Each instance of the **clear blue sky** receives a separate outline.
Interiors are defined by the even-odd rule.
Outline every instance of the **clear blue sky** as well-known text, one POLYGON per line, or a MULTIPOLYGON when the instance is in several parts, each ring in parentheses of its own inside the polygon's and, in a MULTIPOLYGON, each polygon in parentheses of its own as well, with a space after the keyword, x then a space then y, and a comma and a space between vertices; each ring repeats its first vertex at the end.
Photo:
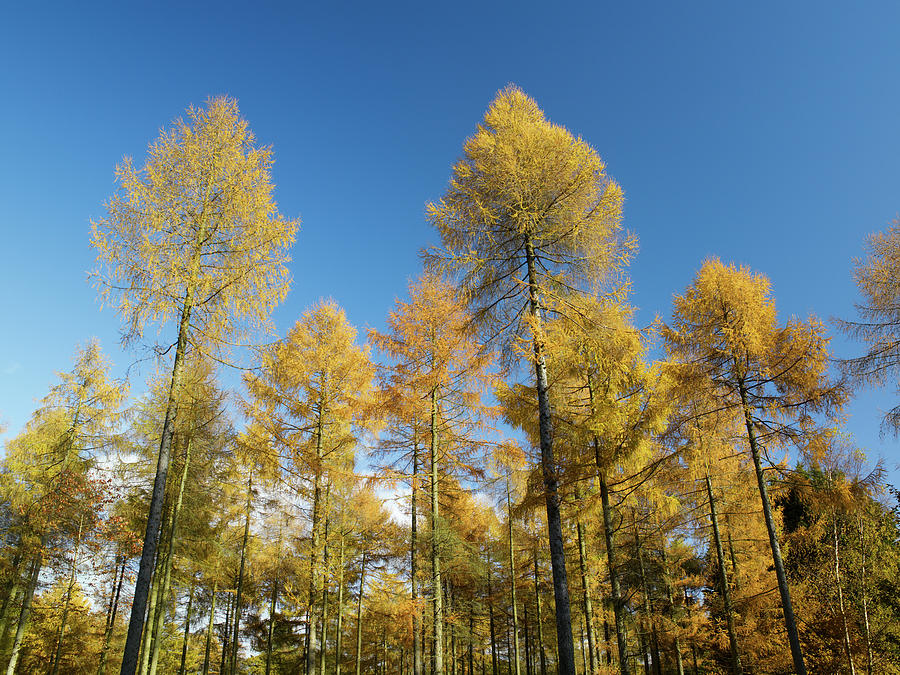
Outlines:
MULTIPOLYGON (((900 210, 900 3, 617 3, 472 3, 91 3, 6 3, 0 11, 0 229, 2 236, 0 275, 0 419, 16 432, 54 380, 54 371, 69 369, 76 344, 96 335, 120 372, 138 355, 120 350, 116 314, 101 308, 85 278, 94 258, 89 246, 89 219, 103 217, 103 203, 114 189, 113 167, 127 153, 142 162, 148 143, 191 103, 201 104, 211 95, 232 95, 261 143, 274 145, 277 199, 283 214, 304 218, 293 256, 294 289, 275 317, 282 334, 311 302, 328 295, 343 305, 356 326, 378 326, 419 266, 417 251, 436 239, 423 217, 425 203, 442 195, 454 160, 497 89, 513 81, 536 99, 551 118, 593 143, 627 194, 625 225, 640 237, 640 253, 630 269, 642 322, 670 312, 671 296, 685 287, 708 255, 749 265, 771 277, 781 315, 854 316, 851 265, 867 234, 885 228, 900 210)), ((892 468, 900 461, 895 439, 878 439, 879 408, 894 405, 892 391, 862 395, 851 408, 850 429, 873 456, 883 456, 892 468)), ((847 357, 861 349, 836 337, 836 354, 847 357)))

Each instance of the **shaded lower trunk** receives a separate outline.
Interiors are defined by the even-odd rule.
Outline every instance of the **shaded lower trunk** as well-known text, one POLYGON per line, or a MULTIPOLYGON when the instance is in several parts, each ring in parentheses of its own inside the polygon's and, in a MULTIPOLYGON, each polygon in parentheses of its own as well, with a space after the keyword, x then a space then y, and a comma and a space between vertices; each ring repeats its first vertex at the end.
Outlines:
POLYGON ((202 671, 203 675, 208 675, 209 673, 212 640, 212 636, 215 620, 216 599, 218 587, 218 579, 214 579, 214 585, 212 590, 210 611, 207 629, 203 667, 202 671))
MULTIPOLYGON (((39 551, 33 560, 29 579, 23 595, 22 605, 9 661, 7 665, 6 675, 14 675, 17 665, 26 628, 30 618, 32 602, 42 565, 42 551, 39 551)), ((43 538, 40 544, 43 548, 43 538)))
POLYGON ((613 606, 615 629, 617 642, 619 670, 621 675, 630 675, 627 656, 627 639, 625 623, 625 601, 621 594, 614 542, 613 537, 612 510, 610 503, 605 469, 601 461, 598 439, 593 438, 600 485, 605 541, 607 553, 607 560, 610 582, 610 602, 613 606))
POLYGON ((234 675, 237 671, 241 609, 247 548, 249 537, 250 522, 252 499, 252 474, 248 479, 245 518, 245 525, 243 535, 234 609, 233 616, 233 634, 231 648, 231 655, 230 674, 234 675))
POLYGON ((362 560, 357 608, 356 643, 355 671, 356 675, 361 675, 362 649, 362 612, 364 589, 366 566, 367 560, 364 552, 362 560))
POLYGON ((71 603, 71 597, 75 584, 77 569, 77 563, 82 534, 84 517, 80 518, 74 549, 69 581, 67 586, 63 609, 60 620, 60 625, 56 645, 53 663, 51 670, 51 675, 56 675, 59 671, 59 667, 61 656, 64 633, 71 603))
POLYGON ((191 614, 195 585, 194 581, 192 578, 189 594, 185 617, 185 622, 180 664, 179 671, 179 675, 184 675, 185 671, 189 642, 190 632, 191 614))
POLYGON ((123 555, 119 574, 118 575, 118 582, 114 582, 114 588, 108 613, 107 623, 104 635, 104 641, 101 653, 100 662, 98 666, 97 675, 104 675, 105 673, 111 639, 114 628, 120 594, 124 579, 127 561, 126 557, 123 555))

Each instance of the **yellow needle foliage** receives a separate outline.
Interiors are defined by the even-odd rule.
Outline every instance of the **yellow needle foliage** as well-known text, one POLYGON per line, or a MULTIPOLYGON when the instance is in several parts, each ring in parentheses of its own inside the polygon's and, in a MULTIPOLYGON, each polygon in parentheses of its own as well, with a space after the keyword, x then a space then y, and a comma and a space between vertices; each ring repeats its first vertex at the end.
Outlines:
POLYGON ((92 223, 92 244, 97 252, 97 266, 94 275, 104 300, 112 298, 128 326, 127 339, 140 339, 147 321, 164 323, 189 306, 195 344, 200 334, 213 344, 235 333, 244 321, 248 327, 268 326, 268 315, 289 289, 287 248, 293 243, 299 221, 287 220, 277 213, 271 178, 272 152, 270 147, 256 147, 253 134, 239 114, 236 100, 224 97, 211 99, 205 108, 188 108, 186 120, 180 118, 149 147, 147 163, 139 170, 129 156, 115 169, 119 189, 107 203, 108 217, 92 223))
POLYGON ((576 288, 594 284, 620 269, 636 245, 633 239, 621 237, 622 188, 608 177, 604 163, 588 143, 572 135, 565 127, 551 123, 535 102, 520 89, 511 85, 498 93, 474 135, 465 140, 464 157, 455 164, 449 187, 441 202, 427 204, 427 216, 440 233, 444 249, 427 254, 432 264, 460 274, 461 288, 470 297, 476 321, 485 325, 491 335, 512 331, 514 337, 529 332, 522 322, 529 300, 529 283, 525 249, 533 247, 536 283, 544 303, 570 295, 576 288))

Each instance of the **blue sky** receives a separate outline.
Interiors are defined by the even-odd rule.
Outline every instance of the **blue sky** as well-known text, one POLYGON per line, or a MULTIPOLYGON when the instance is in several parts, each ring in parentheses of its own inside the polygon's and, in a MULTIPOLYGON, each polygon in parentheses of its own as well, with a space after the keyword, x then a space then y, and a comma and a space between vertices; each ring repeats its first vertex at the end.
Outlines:
MULTIPOLYGON (((669 315, 672 293, 683 291, 706 256, 749 265, 771 277, 781 316, 853 317, 852 258, 861 254, 865 235, 885 228, 900 210, 900 49, 896 35, 900 11, 897 3, 618 3, 333 3, 237 4, 222 3, 7 3, 0 11, 0 135, 0 256, 0 419, 15 433, 61 370, 69 369, 76 344, 96 335, 120 372, 140 355, 119 349, 117 316, 101 308, 85 277, 93 262, 88 220, 104 216, 103 202, 113 193, 113 167, 126 154, 141 162, 149 142, 187 107, 222 93, 235 97, 260 142, 274 146, 277 197, 282 213, 304 219, 293 256, 294 289, 274 317, 282 335, 308 305, 324 295, 339 301, 355 325, 380 327, 394 300, 419 271, 418 250, 436 240, 424 217, 424 204, 442 195, 453 162, 496 91, 514 81, 536 99, 550 118, 582 136, 597 149, 626 193, 625 225, 640 238, 640 253, 630 269, 641 322, 669 315)), ((879 410, 893 405, 894 393, 866 392, 851 405, 849 427, 872 456, 883 456, 892 468, 900 461, 895 439, 878 437, 879 410)), ((840 357, 861 349, 837 336, 833 347, 840 357)))

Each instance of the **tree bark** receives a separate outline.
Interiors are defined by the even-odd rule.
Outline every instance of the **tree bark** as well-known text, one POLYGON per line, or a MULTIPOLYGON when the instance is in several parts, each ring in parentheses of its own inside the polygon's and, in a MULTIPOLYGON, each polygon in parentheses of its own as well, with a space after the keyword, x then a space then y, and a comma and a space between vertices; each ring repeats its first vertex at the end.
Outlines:
POLYGON ((318 565, 318 553, 320 544, 321 494, 322 461, 323 457, 324 391, 326 384, 326 379, 323 373, 322 378, 323 395, 320 399, 317 415, 316 446, 316 464, 314 474, 314 487, 311 534, 310 577, 309 600, 309 616, 307 632, 307 642, 306 675, 316 675, 320 645, 318 641, 317 626, 318 622, 317 611, 318 604, 317 600, 320 596, 320 571, 318 565))
POLYGON ((241 612, 241 608, 247 547, 248 546, 250 522, 252 499, 252 474, 248 479, 244 530, 241 549, 241 553, 233 616, 233 634, 231 648, 231 655, 230 674, 234 675, 237 671, 237 666, 241 612))
MULTIPOLYGON (((165 489, 169 467, 171 446, 175 428, 176 406, 182 375, 194 294, 193 285, 188 284, 182 308, 173 371, 168 395, 165 419, 161 437, 159 455, 141 556, 120 675, 134 675, 137 668, 152 574, 156 559, 165 489)), ((199 263, 199 248, 191 261, 195 269, 199 263)))
POLYGON ((487 598, 489 613, 490 643, 491 651, 492 675, 499 675, 496 642, 496 631, 493 602, 491 578, 492 574, 490 559, 488 556, 487 587, 487 598))
POLYGON ((269 623, 267 636, 265 675, 270 675, 271 669, 273 638, 275 619, 277 606, 278 584, 277 576, 273 581, 272 595, 270 609, 269 623))
POLYGON ((344 598, 344 569, 345 551, 344 528, 344 512, 342 509, 341 522, 338 577, 338 588, 336 630, 335 661, 335 675, 341 675, 342 657, 343 622, 344 598))
POLYGON ((442 589, 439 512, 439 482, 437 457, 438 451, 438 422, 437 387, 431 390, 431 409, 430 430, 431 434, 430 451, 431 473, 431 530, 432 544, 431 549, 433 604, 433 620, 434 642, 432 675, 444 675, 443 654, 443 626, 442 589))
POLYGON ((97 675, 104 675, 107 662, 112 633, 114 629, 119 598, 124 579, 127 562, 125 555, 121 555, 122 561, 117 584, 114 579, 114 589, 108 614, 107 625, 104 634, 104 641, 99 665, 98 666, 97 675))
POLYGON ((515 555, 513 537, 513 527, 509 480, 507 477, 506 484, 506 491, 508 518, 508 546, 511 592, 511 609, 513 644, 513 653, 514 667, 513 671, 516 675, 520 675, 519 639, 518 638, 518 618, 517 609, 515 555))
MULTIPOLYGON (((586 557, 585 534, 585 527, 579 515, 576 522, 579 556, 580 572, 583 594, 583 611, 586 626, 589 672, 594 673, 598 666, 596 654, 597 648, 593 625, 593 611, 586 557)), ((580 501, 581 497, 579 489, 576 485, 576 500, 580 501)))
POLYGON ((707 466, 705 477, 706 486, 710 509, 710 515, 719 573, 719 583, 722 593, 726 617, 726 622, 729 639, 733 675, 742 675, 743 671, 734 620, 734 613, 729 584, 727 576, 722 542, 720 534, 716 504, 709 471, 707 466))
POLYGON ((599 479, 604 527, 604 532, 610 581, 610 601, 613 607, 617 642, 619 670, 621 675, 630 675, 627 656, 627 638, 625 622, 625 601, 621 593, 613 536, 612 511, 610 504, 605 468, 601 461, 598 438, 593 439, 599 479))
POLYGON ((853 660, 843 594, 840 566, 840 562, 838 532, 838 519, 835 509, 832 510, 833 540, 833 551, 836 588, 838 594, 839 608, 842 623, 843 645, 851 675, 856 675, 855 665, 853 660))
MULTIPOLYGON (((17 627, 10 657, 6 671, 6 675, 15 675, 16 668, 26 627, 29 621, 33 599, 42 565, 42 550, 38 550, 32 563, 32 568, 28 584, 24 593, 17 627)), ((45 540, 41 539, 41 549, 45 540)))
POLYGON ((538 558, 536 546, 533 550, 533 561, 534 585, 536 609, 537 637, 538 644, 537 648, 539 656, 540 666, 540 675, 547 675, 546 652, 544 642, 542 608, 541 596, 539 588, 538 558))
POLYGON ((761 463, 759 450, 744 381, 740 379, 738 384, 744 415, 745 423, 763 509, 764 516, 769 536, 770 544, 782 605, 783 613, 796 675, 807 675, 807 672, 800 642, 796 619, 793 610, 789 588, 769 498, 761 463))
POLYGON ((179 675, 184 675, 188 650, 188 643, 190 635, 190 626, 192 605, 195 587, 195 580, 192 579, 186 611, 185 620, 185 625, 180 665, 179 670, 179 675))
POLYGON ((557 640, 559 656, 557 667, 559 675, 575 675, 574 645, 571 624, 571 614, 558 487, 558 471, 553 449, 552 414, 549 398, 549 389, 543 339, 541 302, 539 296, 533 244, 529 236, 525 237, 525 248, 529 290, 529 311, 534 324, 534 334, 532 342, 538 400, 541 459, 546 507, 548 534, 555 600, 557 640))
POLYGON ((411 574, 411 595, 413 610, 413 675, 424 675, 422 630, 423 626, 422 616, 418 606, 418 591, 417 584, 418 564, 417 545, 418 547, 417 508, 419 463, 418 441, 414 431, 413 444, 413 472, 411 484, 411 537, 410 552, 411 574))
POLYGON ((355 670, 356 675, 361 675, 362 639, 362 610, 364 589, 366 565, 366 554, 364 551, 362 560, 357 608, 356 643, 355 670))
POLYGON ((204 660, 202 673, 205 675, 209 674, 210 659, 211 653, 212 636, 215 620, 216 599, 218 587, 218 576, 214 580, 214 584, 212 592, 209 619, 207 629, 204 660))

